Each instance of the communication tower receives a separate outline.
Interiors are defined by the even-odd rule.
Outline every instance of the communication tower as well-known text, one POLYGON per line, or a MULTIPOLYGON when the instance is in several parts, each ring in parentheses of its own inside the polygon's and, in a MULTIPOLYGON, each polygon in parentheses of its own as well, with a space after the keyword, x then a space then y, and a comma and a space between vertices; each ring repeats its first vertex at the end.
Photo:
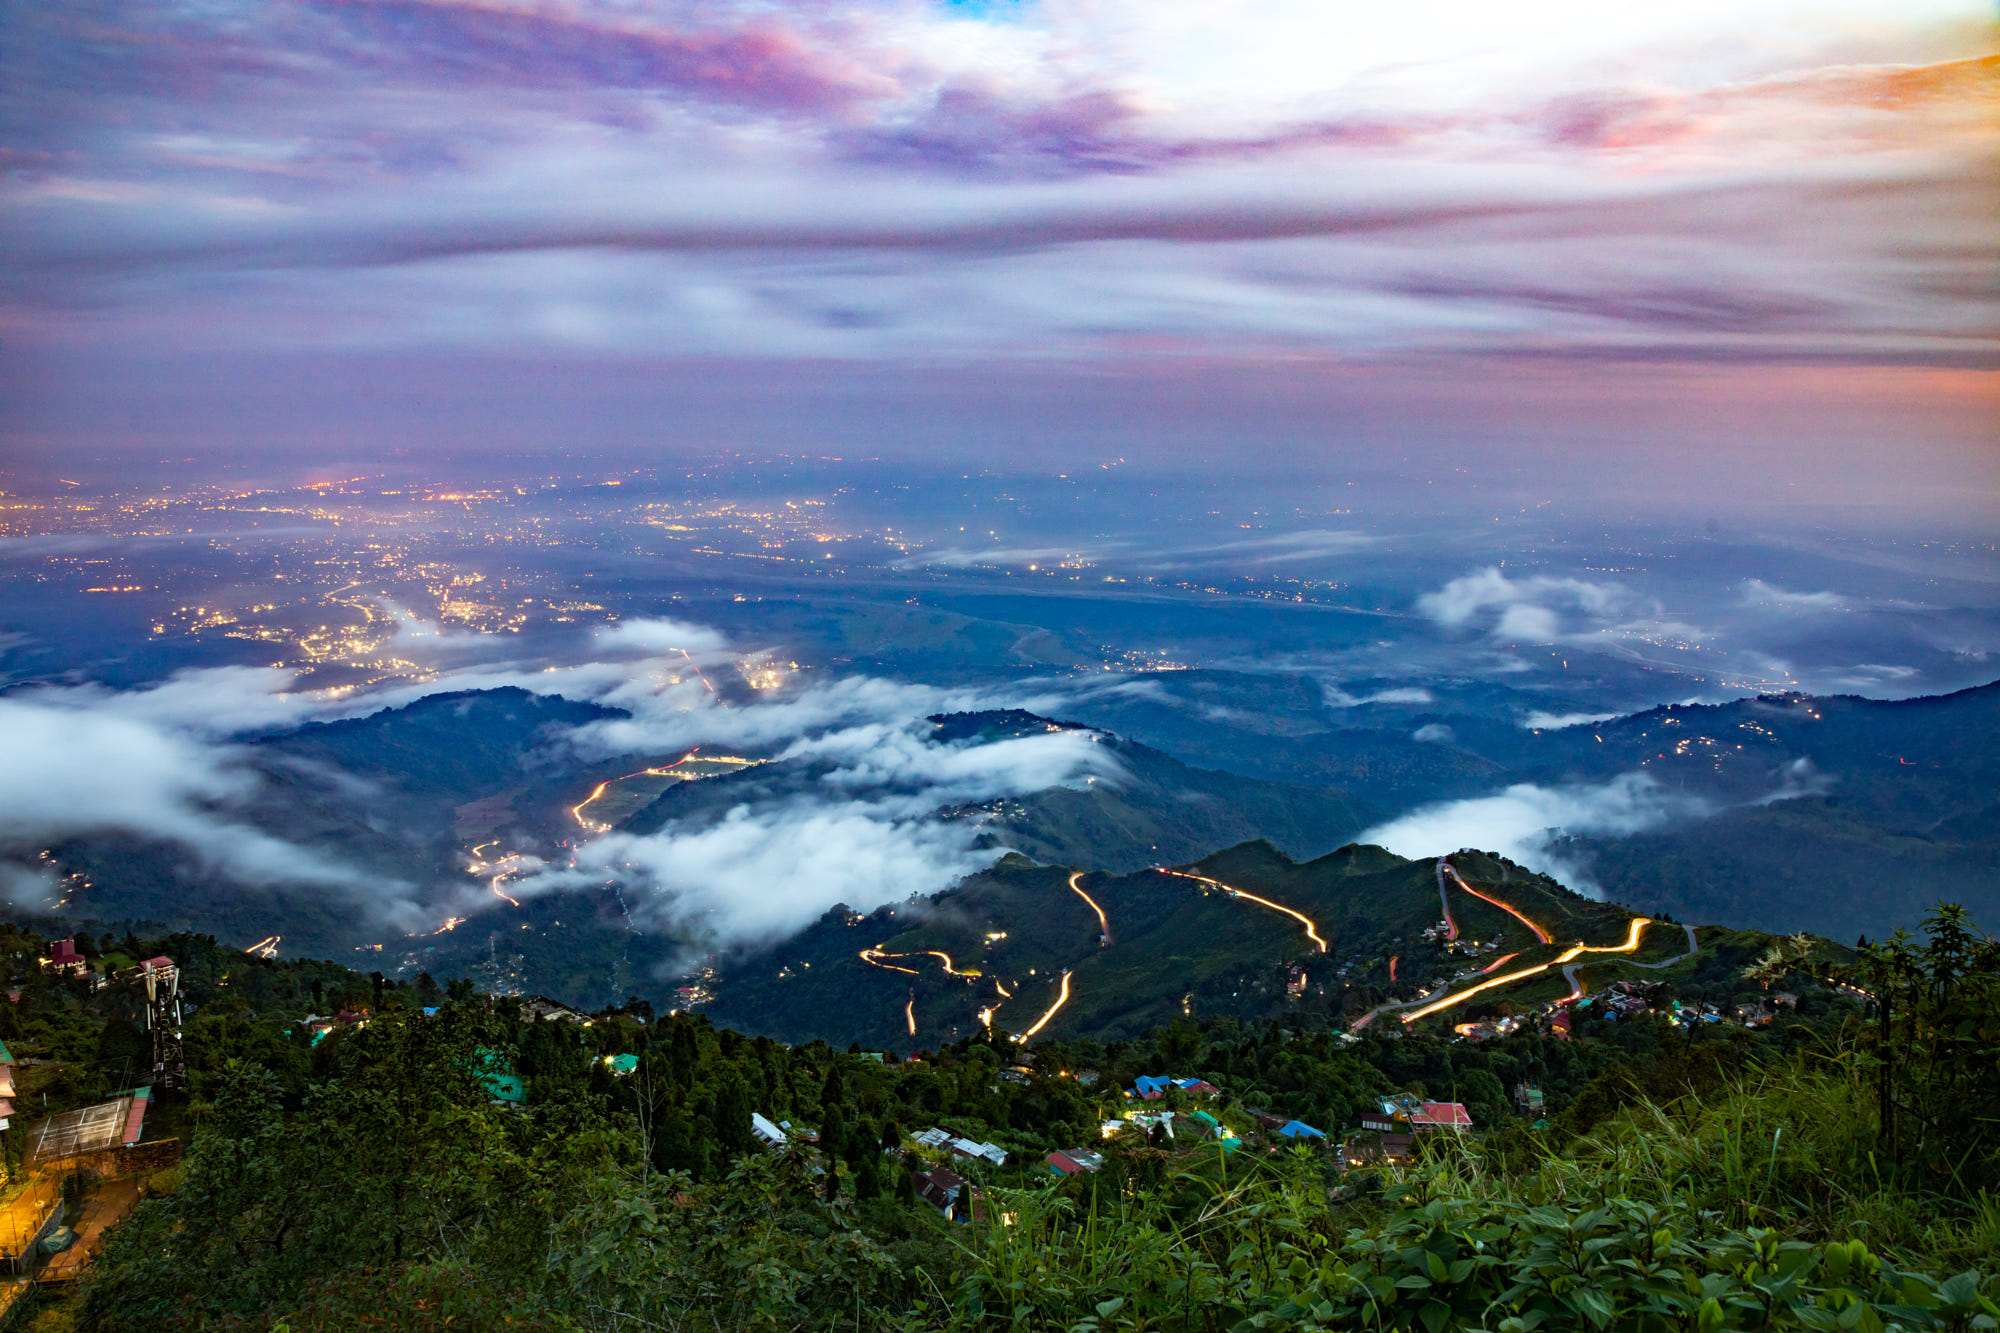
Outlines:
POLYGON ((146 997, 146 1023, 152 1042, 154 1086, 163 1089, 182 1088, 187 1080, 183 1043, 179 969, 172 958, 160 956, 142 962, 121 975, 140 983, 146 997))

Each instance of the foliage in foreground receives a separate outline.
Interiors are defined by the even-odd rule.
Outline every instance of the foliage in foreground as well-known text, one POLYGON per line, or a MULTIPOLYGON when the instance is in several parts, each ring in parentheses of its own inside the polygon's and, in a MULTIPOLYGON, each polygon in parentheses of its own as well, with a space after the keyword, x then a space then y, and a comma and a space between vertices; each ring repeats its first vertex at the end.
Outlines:
MULTIPOLYGON (((473 1071, 506 1025, 469 999, 430 1019, 393 1015, 298 1058, 295 1082, 240 1057, 211 1071, 209 1104, 175 1193, 146 1203, 111 1241, 81 1300, 85 1325, 109 1332, 165 1328, 660 1330, 864 1329, 1202 1333, 1257 1329, 1535 1330, 2000 1329, 2000 1196, 1961 1183, 1992 1179, 1995 1138, 1982 1108, 1950 1124, 1945 1109, 1994 1078, 1992 1067, 1947 1067, 1991 1056, 2000 953, 1943 917, 1923 947, 1900 939, 1876 957, 1874 1021, 1827 1034, 1799 1026, 1790 1056, 1750 1062, 1741 1043, 1666 1047, 1626 1071, 1628 1093, 1584 1095, 1555 1125, 1441 1142, 1401 1177, 1338 1176, 1320 1152, 1172 1154, 1133 1136, 1113 1139, 1101 1174, 1060 1181, 1026 1172, 986 1189, 983 1222, 955 1225, 879 1186, 888 1158, 875 1137, 837 1129, 868 1066, 833 1061, 819 1087, 821 1147, 692 1154, 694 1169, 671 1166, 647 1127, 694 1094, 634 1098, 651 1074, 596 1094, 550 1048, 536 1058, 562 1074, 522 1113, 493 1108, 473 1071)), ((706 1086, 707 1047, 661 1062, 662 1088, 706 1086)), ((990 1061, 969 1060, 954 1074, 967 1098, 988 1097, 990 1061)), ((799 1083, 803 1072, 771 1050, 770 1090, 799 1083)), ((758 1075, 763 1057, 738 1038, 744 1081, 758 1075)), ((1274 1064, 1310 1054, 1312 1038, 1273 1052, 1274 1064)), ((714 1095, 704 1119, 732 1124, 714 1095)))

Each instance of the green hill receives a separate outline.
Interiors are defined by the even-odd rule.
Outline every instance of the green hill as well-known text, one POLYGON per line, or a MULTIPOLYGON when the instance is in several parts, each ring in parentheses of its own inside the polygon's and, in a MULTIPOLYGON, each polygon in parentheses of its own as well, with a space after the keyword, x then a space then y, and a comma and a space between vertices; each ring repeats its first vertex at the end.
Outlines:
MULTIPOLYGON (((931 1046, 976 1033, 986 1017, 1018 1034, 1054 1009, 1043 1032, 1113 1038, 1186 1017, 1349 1023, 1382 1002, 1413 999, 1432 984, 1511 953, 1522 967, 1554 959, 1572 942, 1614 946, 1628 935, 1629 910, 1583 897, 1503 860, 1472 851, 1452 856, 1463 876, 1547 929, 1554 942, 1544 946, 1508 911, 1453 888, 1450 906, 1462 941, 1502 942, 1484 954, 1451 953, 1443 941, 1423 939, 1441 912, 1435 862, 1405 860, 1376 847, 1350 846, 1301 864, 1260 840, 1214 854, 1176 874, 1079 872, 1012 857, 944 894, 864 915, 837 908, 785 943, 722 968, 713 982, 715 1021, 792 1041, 811 1036, 902 1049, 931 1046)), ((1686 952, 1682 931, 1654 930, 1628 960, 1601 956, 1585 960, 1605 977, 1623 961, 1655 961, 1686 952)), ((1567 988, 1554 967, 1512 998, 1546 999, 1567 988)))

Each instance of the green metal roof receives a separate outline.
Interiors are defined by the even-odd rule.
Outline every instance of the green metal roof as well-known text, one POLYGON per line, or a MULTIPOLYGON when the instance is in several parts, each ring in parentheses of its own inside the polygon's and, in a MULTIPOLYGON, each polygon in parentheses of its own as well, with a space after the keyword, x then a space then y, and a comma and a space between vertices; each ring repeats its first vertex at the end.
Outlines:
POLYGON ((525 1103, 525 1081, 512 1069, 511 1065, 500 1052, 483 1047, 476 1050, 482 1066, 478 1072, 480 1081, 495 1099, 512 1104, 525 1103))

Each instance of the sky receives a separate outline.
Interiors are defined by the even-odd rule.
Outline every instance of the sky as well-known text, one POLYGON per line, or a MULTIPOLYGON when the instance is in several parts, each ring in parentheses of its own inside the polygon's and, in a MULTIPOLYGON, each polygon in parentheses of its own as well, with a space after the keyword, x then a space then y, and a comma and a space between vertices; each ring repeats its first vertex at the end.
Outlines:
POLYGON ((0 420, 17 461, 98 452, 430 453, 576 448, 626 454, 792 443, 1034 461, 1092 437, 1140 452, 1250 464, 1413 438, 1447 448, 1703 448, 1832 455, 1873 487, 1884 447, 1908 452, 1916 488, 1985 487, 2000 397, 1999 14, 1967 0, 1766 0, 1643 8, 1574 3, 1018 3, 347 0, 223 3, 12 5, 3 14, 0 420), (1196 397, 1193 425, 1148 408, 1196 397))
MULTIPOLYGON (((1394 612, 1421 631, 1307 662, 1345 700, 1424 692, 1525 642, 1542 654, 1705 644, 1735 681, 1794 680, 1809 632, 1828 644, 1806 685, 1906 693, 1988 661, 2000 464, 2000 12, 1990 0, 1689 0, 1673 6, 1332 0, 164 0, 148 4, 0 5, 0 493, 80 478, 114 488, 165 464, 289 485, 369 467, 492 473, 559 456, 573 472, 756 452, 1043 475, 1119 466, 1120 529, 1089 500, 1048 506, 1071 530, 991 532, 977 559, 1127 540, 1150 519, 1223 564, 1184 516, 1292 514, 1301 546, 1240 557, 1330 578, 1360 550, 1409 564, 1394 612), (1666 531, 1739 545, 1673 580, 1592 571, 1579 545, 1520 564, 1544 504, 1574 529, 1642 548, 1666 531), (1972 535, 1948 551, 1842 547, 1851 574, 1773 572, 1800 541, 1876 528, 1972 535)), ((611 842, 549 882, 626 861, 732 901, 737 875, 807 884, 805 849, 846 838, 877 885, 958 875, 978 857, 914 817, 939 802, 1092 776, 1093 756, 1060 739, 933 774, 910 747, 934 695, 906 681, 887 703, 848 695, 772 712, 765 747, 847 744, 833 771, 863 773, 869 754, 910 761, 910 790, 867 787, 645 846, 611 842)), ((134 792, 114 823, 192 845, 239 879, 341 888, 350 872, 311 864, 229 814, 249 789, 235 745, 282 690, 224 675, 186 679, 251 711, 210 735, 202 708, 158 717, 75 683, 0 697, 0 732, 45 759, 1 790, 34 836, 57 836, 95 773, 122 767, 134 792)), ((1663 794, 1631 781, 1588 791, 1514 788, 1381 830, 1416 847, 1469 822, 1527 856, 1552 826, 1629 831, 1692 815, 1663 794)), ((881 522, 924 532, 920 566, 971 562, 929 500, 881 522)), ((797 913, 878 890, 802 888, 797 913)))

